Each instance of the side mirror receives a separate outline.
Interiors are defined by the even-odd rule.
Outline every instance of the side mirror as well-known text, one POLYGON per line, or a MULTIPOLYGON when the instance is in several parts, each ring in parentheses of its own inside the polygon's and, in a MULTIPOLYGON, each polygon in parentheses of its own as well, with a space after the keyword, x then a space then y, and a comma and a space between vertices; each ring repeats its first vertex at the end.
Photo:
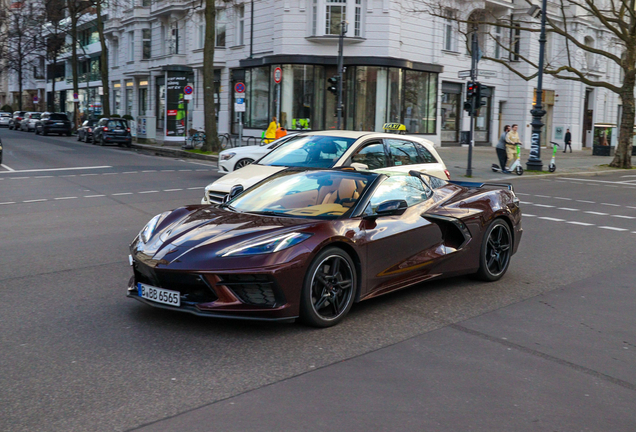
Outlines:
POLYGON ((349 165, 349 166, 353 168, 357 171, 362 171, 369 170, 369 169, 368 165, 362 163, 354 162, 349 165))
POLYGON ((223 201, 224 203, 229 201, 244 191, 244 187, 241 185, 234 185, 230 190, 229 194, 224 197, 223 201))
POLYGON ((383 216, 400 215, 404 213, 408 207, 407 201, 403 200, 388 200, 381 203, 378 207, 376 211, 374 216, 383 216))

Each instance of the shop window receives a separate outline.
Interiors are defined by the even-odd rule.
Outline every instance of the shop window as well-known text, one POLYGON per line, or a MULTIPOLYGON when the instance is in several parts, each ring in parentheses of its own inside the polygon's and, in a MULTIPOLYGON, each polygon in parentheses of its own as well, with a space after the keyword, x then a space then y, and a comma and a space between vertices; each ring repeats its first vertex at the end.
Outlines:
POLYGON ((126 109, 125 114, 130 115, 132 115, 133 101, 133 89, 131 88, 127 88, 126 91, 126 109))
MULTIPOLYGON (((372 131, 376 130, 376 109, 382 109, 378 107, 376 101, 378 94, 378 67, 361 66, 356 68, 356 75, 355 90, 356 96, 355 100, 356 104, 355 119, 355 130, 372 131)), ((386 86, 384 86, 384 94, 386 94, 386 86)))
MULTIPOLYGON (((279 122, 288 129, 295 130, 308 130, 321 128, 321 122, 317 115, 321 108, 316 106, 318 86, 316 81, 320 75, 321 67, 310 65, 283 65, 283 80, 281 96, 280 118, 279 122)), ((276 85, 274 82, 274 88, 276 91, 276 85)))
POLYGON ((227 13, 226 9, 217 9, 216 13, 215 28, 215 47, 226 47, 226 37, 227 17, 227 13))
POLYGON ((269 66, 263 67, 253 68, 246 70, 246 84, 249 94, 247 100, 246 123, 246 127, 265 130, 271 120, 268 107, 270 94, 269 88, 271 75, 269 66))
POLYGON ((142 29, 142 57, 145 61, 146 60, 151 58, 151 29, 142 29))
POLYGON ((139 88, 139 114, 142 115, 146 115, 146 112, 148 108, 148 89, 146 88, 139 88))
POLYGON ((492 100, 491 94, 492 90, 487 87, 482 87, 482 96, 481 101, 486 104, 478 108, 478 113, 475 122, 475 141, 480 142, 488 142, 490 139, 490 116, 492 100))
POLYGON ((404 92, 403 121, 409 133, 424 134, 434 134, 436 130, 437 92, 437 74, 408 70, 404 72, 404 92))
POLYGON ((114 109, 116 114, 117 113, 118 115, 120 108, 121 110, 121 90, 117 89, 113 91, 114 105, 114 109))

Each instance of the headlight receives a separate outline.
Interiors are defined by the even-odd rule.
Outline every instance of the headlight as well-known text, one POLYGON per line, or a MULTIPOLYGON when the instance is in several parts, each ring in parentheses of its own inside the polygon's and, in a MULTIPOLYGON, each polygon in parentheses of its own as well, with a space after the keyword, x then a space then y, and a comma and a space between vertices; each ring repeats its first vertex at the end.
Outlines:
POLYGON ((254 240, 243 243, 231 248, 227 251, 223 251, 220 253, 222 257, 231 256, 241 256, 261 254, 272 253, 280 251, 298 244, 311 236, 313 234, 305 233, 299 233, 295 232, 261 240, 254 240))
POLYGON ((233 152, 230 152, 226 153, 222 153, 220 156, 221 160, 229 160, 235 156, 235 153, 233 152))
POLYGON ((168 212, 164 212, 166 213, 159 214, 153 217, 140 232, 139 236, 143 243, 147 243, 152 236, 159 222, 164 216, 168 214, 168 212))

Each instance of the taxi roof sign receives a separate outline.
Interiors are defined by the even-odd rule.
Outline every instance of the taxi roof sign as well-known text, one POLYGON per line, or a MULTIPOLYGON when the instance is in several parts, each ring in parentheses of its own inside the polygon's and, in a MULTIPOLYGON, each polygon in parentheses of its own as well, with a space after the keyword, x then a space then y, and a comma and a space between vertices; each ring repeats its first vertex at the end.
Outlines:
POLYGON ((396 123, 387 123, 383 125, 383 130, 384 130, 388 133, 406 134, 407 130, 405 125, 404 124, 396 123))

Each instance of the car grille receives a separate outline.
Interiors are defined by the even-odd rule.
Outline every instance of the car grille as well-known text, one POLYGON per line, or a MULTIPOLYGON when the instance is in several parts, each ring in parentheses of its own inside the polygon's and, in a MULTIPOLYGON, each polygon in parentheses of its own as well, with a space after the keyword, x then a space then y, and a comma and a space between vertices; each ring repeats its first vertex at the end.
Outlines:
POLYGON ((235 294, 243 303, 265 307, 273 307, 284 304, 284 298, 278 288, 274 279, 267 275, 239 274, 227 274, 223 275, 216 275, 221 279, 216 285, 223 285, 235 293, 235 294))
POLYGON ((221 204, 227 193, 218 191, 208 191, 208 200, 213 204, 221 204))
POLYGON ((218 298, 216 294, 208 284, 203 276, 195 273, 185 273, 177 272, 159 271, 135 261, 133 265, 135 281, 161 288, 172 290, 180 292, 181 303, 191 305, 216 301, 218 298))

